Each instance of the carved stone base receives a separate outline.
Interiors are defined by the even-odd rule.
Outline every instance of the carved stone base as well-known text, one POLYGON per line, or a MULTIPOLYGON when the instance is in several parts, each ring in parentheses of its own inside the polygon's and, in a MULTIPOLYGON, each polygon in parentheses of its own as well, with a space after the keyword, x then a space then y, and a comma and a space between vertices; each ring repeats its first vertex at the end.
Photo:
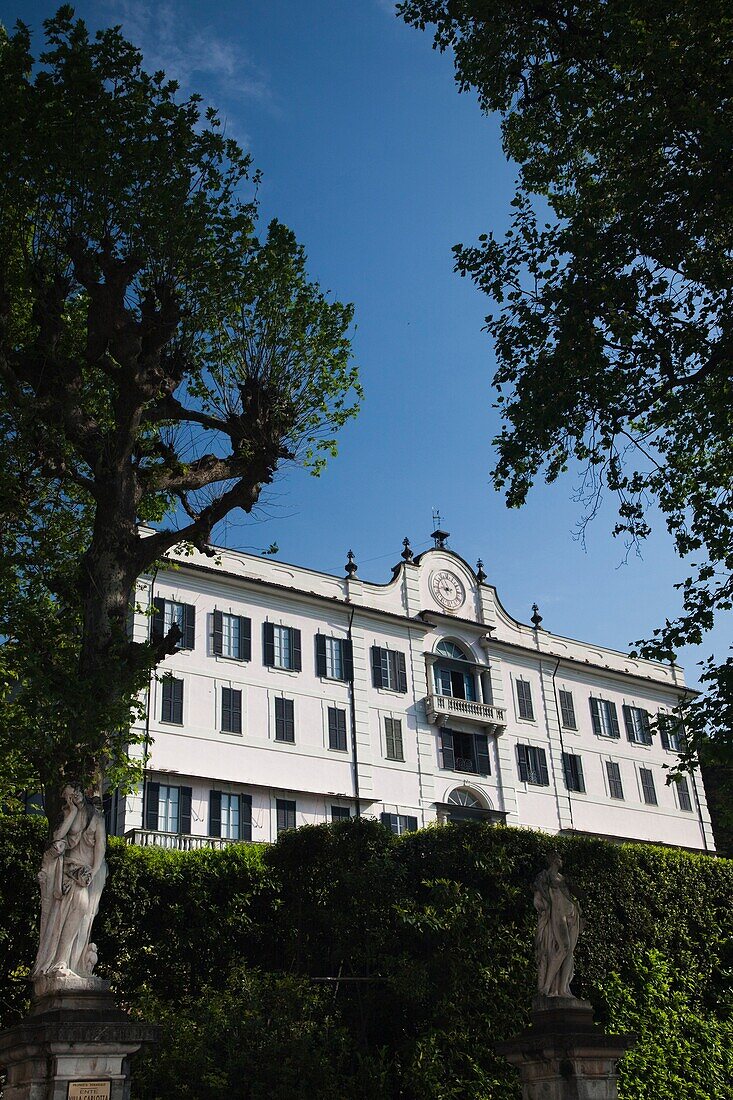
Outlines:
POLYGON ((0 1033, 0 1063, 8 1074, 2 1100, 64 1100, 73 1095, 103 1098, 107 1100, 128 1100, 130 1093, 129 1060, 143 1045, 157 1041, 160 1029, 156 1026, 135 1021, 118 1009, 108 984, 100 979, 48 975, 36 980, 31 1013, 16 1026, 0 1033), (95 1089, 80 1089, 83 1082, 94 1083, 95 1089))
POLYGON ((532 1025, 518 1036, 497 1045, 497 1051, 520 1070, 523 1100, 617 1100, 617 1061, 637 1042, 634 1035, 609 1035, 594 1021, 591 1003, 575 998, 555 998, 536 996, 533 1002, 532 1025))

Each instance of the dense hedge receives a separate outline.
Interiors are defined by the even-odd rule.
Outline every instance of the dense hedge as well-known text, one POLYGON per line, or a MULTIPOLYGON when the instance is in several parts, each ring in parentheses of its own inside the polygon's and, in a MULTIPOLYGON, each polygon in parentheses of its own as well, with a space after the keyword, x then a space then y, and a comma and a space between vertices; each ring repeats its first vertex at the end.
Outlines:
MULTIPOLYGON (((286 833, 274 847, 236 846, 223 851, 182 854, 110 844, 110 876, 95 931, 101 963, 128 1008, 164 1025, 163 1042, 137 1063, 134 1095, 140 1100, 290 1097, 327 1100, 348 1095, 356 1100, 517 1100, 517 1074, 493 1053, 494 1043, 526 1026, 534 982, 532 881, 550 848, 558 848, 583 905, 587 924, 578 947, 575 992, 590 998, 608 1029, 638 1033, 640 1043, 624 1061, 620 1095, 629 1100, 733 1100, 733 937, 733 863, 642 845, 615 846, 592 838, 552 838, 536 832, 473 825, 435 827, 396 839, 376 821, 352 821, 286 833)), ((40 822, 26 819, 0 821, 0 892, 5 918, 0 935, 4 1023, 24 1012, 36 921, 33 878, 43 840, 40 822)))

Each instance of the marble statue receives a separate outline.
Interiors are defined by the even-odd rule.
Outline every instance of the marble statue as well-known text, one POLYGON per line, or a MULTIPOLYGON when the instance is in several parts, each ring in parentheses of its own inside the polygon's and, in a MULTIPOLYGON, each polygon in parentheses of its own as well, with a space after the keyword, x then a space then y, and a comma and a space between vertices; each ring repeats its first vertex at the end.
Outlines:
POLYGON ((31 976, 37 981, 45 976, 90 978, 97 958, 96 946, 90 942, 91 928, 97 912, 107 873, 105 858, 106 840, 103 810, 99 802, 88 799, 79 787, 67 785, 62 792, 62 818, 44 854, 38 878, 41 894, 41 917, 38 953, 31 976))
POLYGON ((552 853, 548 858, 548 867, 537 876, 533 885, 534 893, 534 905, 539 917, 535 939, 536 956, 538 968, 538 992, 547 997, 574 997, 570 987, 574 972, 574 952, 583 923, 579 905, 561 872, 562 861, 558 853, 552 853))

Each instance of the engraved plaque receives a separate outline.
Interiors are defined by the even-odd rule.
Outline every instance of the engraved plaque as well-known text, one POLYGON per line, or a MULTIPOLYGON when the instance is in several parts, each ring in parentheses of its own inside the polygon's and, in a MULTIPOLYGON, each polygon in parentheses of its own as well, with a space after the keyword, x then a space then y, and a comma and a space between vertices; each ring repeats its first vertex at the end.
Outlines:
POLYGON ((111 1082, 108 1080, 99 1080, 97 1081, 84 1081, 70 1082, 68 1089, 68 1100, 110 1100, 111 1092, 111 1082))

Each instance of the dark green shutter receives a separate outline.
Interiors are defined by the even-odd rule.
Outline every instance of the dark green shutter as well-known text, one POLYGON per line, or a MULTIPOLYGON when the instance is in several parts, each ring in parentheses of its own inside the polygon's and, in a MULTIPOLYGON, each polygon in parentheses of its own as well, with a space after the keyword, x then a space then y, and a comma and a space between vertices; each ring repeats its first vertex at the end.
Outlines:
POLYGON ((446 728, 441 728, 440 732, 443 763, 443 768, 447 770, 455 770, 455 757, 453 743, 453 736, 451 731, 446 728))
POLYGON ((658 725, 660 733, 661 745, 666 750, 670 749, 669 733, 668 716, 663 713, 659 713, 657 717, 658 719, 658 725))
POLYGON ((549 786, 549 778, 546 753, 544 749, 540 748, 535 748, 539 782, 540 785, 549 786))
POLYGON ((636 740, 633 721, 632 708, 627 705, 623 705, 622 709, 627 736, 628 740, 632 742, 636 740))
POLYGON ((402 652, 395 653, 396 667, 396 680, 397 690, 402 693, 407 693, 407 686, 406 667, 405 656, 402 652))
POLYGON ((191 834, 192 788, 187 786, 180 787, 179 802, 179 832, 183 834, 191 834))
POLYGON ((221 837, 221 791, 211 790, 209 798, 209 835, 212 837, 221 837))
POLYGON ((343 677, 346 682, 353 683, 353 648, 351 639, 344 639, 341 644, 342 654, 342 661, 343 677))
POLYGON ((517 744, 516 748, 520 781, 529 782, 529 772, 528 749, 526 745, 521 744, 517 744))
POLYGON ((168 677, 162 680, 161 722, 172 722, 172 679, 168 677))
POLYGON ((589 699, 592 722, 593 732, 597 735, 601 735, 603 731, 601 722, 599 704, 599 700, 593 697, 589 699))
POLYGON ((252 837, 252 795, 240 794, 240 840, 251 841, 252 837))
POLYGON ((652 738, 649 714, 645 709, 641 709, 640 712, 641 717, 642 737, 643 743, 647 745, 652 745, 652 738))
POLYGON ((232 691, 228 688, 222 686, 222 720, 221 725, 222 731, 231 731, 232 715, 232 691))
POLYGON ((383 825, 392 831, 393 831, 393 820, 392 822, 393 815, 389 813, 383 812, 380 815, 380 820, 383 825))
POLYGON ((417 817, 415 816, 406 815, 406 829, 409 831, 417 831, 417 817))
POLYGON ((163 639, 164 635, 165 599, 160 597, 154 597, 153 602, 154 610, 152 619, 151 630, 151 637, 153 641, 159 641, 163 639))
POLYGON ((215 610, 212 616, 213 621, 212 638, 212 654, 218 656, 222 655, 223 649, 223 616, 221 611, 215 610))
POLYGON ((481 734, 476 734, 475 739, 476 761, 478 774, 483 775, 490 775, 491 773, 487 735, 481 734))
POLYGON ((251 661, 251 619, 247 617, 239 616, 239 652, 237 656, 240 660, 247 661, 251 661))
POLYGON ((275 662, 274 653, 274 625, 268 621, 263 624, 263 662, 265 666, 273 667, 275 662))
POLYGON ((177 679, 171 680, 172 688, 172 722, 178 724, 183 724, 183 680, 177 679))
POLYGON ((318 632, 315 637, 316 674, 318 676, 325 677, 327 673, 326 670, 326 637, 318 632))
POLYGON ((294 628, 289 628, 290 654, 290 669, 297 671, 301 671, 302 666, 301 645, 301 631, 294 628))
POLYGON ((148 782, 146 785, 146 806, 145 817, 146 829, 151 830, 157 830, 159 818, 159 783, 155 782, 148 782))
POLYGON ((232 725, 233 727, 232 732, 241 734, 242 730, 242 694, 241 690, 233 689, 231 695, 232 725))
POLYGON ((372 664, 373 682, 374 687, 379 688, 384 687, 382 665, 382 648, 377 646, 372 646, 371 651, 372 664))
POLYGON ((195 649, 195 607, 192 605, 184 604, 183 625, 182 637, 179 643, 180 648, 191 650, 195 649))

